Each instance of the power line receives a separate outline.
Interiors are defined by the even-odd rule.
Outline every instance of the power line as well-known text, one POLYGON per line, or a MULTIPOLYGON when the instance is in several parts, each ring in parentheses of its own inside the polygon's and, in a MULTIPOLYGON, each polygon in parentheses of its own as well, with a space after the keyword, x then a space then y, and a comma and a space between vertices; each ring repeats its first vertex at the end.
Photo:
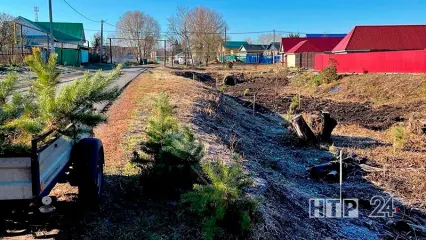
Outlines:
POLYGON ((299 32, 300 31, 295 32, 297 31, 277 31, 275 32, 282 33, 286 33, 301 34, 305 34, 305 35, 309 33, 299 32))
MULTIPOLYGON (((235 35, 254 34, 259 34, 270 33, 274 33, 273 29, 269 31, 257 31, 237 32, 232 32, 228 33, 227 31, 227 35, 235 35)), ((280 31, 275 31, 275 33, 297 34, 306 34, 304 35, 308 34, 306 33, 295 31, 284 31, 278 30, 280 31)), ((188 34, 214 34, 221 35, 224 33, 212 32, 185 32, 188 34)), ((104 30, 104 32, 115 33, 123 32, 130 33, 136 33, 138 34, 140 32, 128 31, 106 30, 104 30)), ((166 35, 172 33, 176 34, 178 32, 161 32, 161 34, 166 35)), ((87 31, 99 32, 99 30, 93 29, 83 29, 87 31)), ((104 23, 110 26, 117 27, 113 25, 105 22, 104 23)))
MULTIPOLYGON (((235 35, 250 34, 258 34, 269 33, 273 33, 272 29, 271 31, 263 31, 245 32, 231 32, 226 34, 229 34, 235 35)), ((212 32, 186 32, 189 34, 215 34, 220 35, 224 33, 212 32)), ((306 34, 306 33, 290 31, 274 31, 277 33, 291 33, 306 34)), ((106 32, 120 32, 122 31, 112 30, 103 30, 106 32)), ((98 31, 100 30, 92 29, 85 29, 83 30, 90 31, 98 31)), ((177 32, 161 32, 162 34, 175 33, 177 32)), ((131 33, 140 33, 138 32, 128 31, 124 31, 124 32, 131 33)), ((106 23, 104 23, 111 26, 115 26, 114 25, 106 23)))
POLYGON ((104 23, 110 26, 115 27, 117 26, 110 24, 106 22, 104 23))
POLYGON ((81 13, 72 6, 65 0, 63 0, 68 6, 81 16, 86 19, 90 21, 100 23, 101 21, 94 20, 87 17, 81 13))

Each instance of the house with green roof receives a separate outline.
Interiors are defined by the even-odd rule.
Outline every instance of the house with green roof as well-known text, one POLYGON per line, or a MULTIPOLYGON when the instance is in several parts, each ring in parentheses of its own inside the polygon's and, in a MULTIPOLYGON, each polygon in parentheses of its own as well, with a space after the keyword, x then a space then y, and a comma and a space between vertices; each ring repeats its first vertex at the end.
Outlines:
MULTIPOLYGON (((55 52, 58 54, 58 63, 65 65, 80 65, 88 62, 88 56, 89 52, 87 47, 83 24, 81 23, 57 22, 52 22, 55 52)), ((25 48, 38 47, 42 49, 45 54, 49 48, 50 22, 35 22, 20 16, 14 20, 15 28, 17 43, 25 48)))
POLYGON ((221 52, 220 50, 221 56, 221 61, 225 60, 226 61, 234 61, 236 60, 238 55, 239 55, 241 46, 246 45, 249 43, 246 41, 226 41, 226 42, 222 47, 221 52))

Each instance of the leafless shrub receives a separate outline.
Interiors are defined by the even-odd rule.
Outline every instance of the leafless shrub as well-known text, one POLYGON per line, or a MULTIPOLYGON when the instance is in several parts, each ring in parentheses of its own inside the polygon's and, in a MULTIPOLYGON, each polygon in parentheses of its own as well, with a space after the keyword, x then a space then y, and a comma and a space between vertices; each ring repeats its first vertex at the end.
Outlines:
POLYGON ((337 67, 337 63, 335 59, 334 58, 330 58, 329 61, 329 66, 323 69, 320 73, 320 79, 322 84, 327 84, 338 80, 337 67))

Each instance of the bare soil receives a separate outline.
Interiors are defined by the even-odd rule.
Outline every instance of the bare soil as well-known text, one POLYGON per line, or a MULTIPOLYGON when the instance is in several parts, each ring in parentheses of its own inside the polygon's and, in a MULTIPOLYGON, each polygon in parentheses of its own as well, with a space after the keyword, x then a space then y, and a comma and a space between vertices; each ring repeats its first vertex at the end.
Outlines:
MULTIPOLYGON (((291 101, 292 97, 301 94, 301 107, 297 109, 295 113, 304 112, 309 113, 320 110, 326 110, 340 122, 333 134, 334 146, 352 154, 368 158, 368 164, 380 167, 382 171, 364 175, 360 180, 348 184, 359 199, 367 200, 371 193, 379 189, 401 200, 401 204, 407 204, 407 209, 419 209, 420 215, 426 211, 426 182, 424 154, 426 137, 413 134, 406 132, 404 149, 394 149, 390 127, 396 124, 407 125, 407 115, 413 112, 421 112, 425 107, 424 101, 418 88, 424 80, 422 75, 400 75, 392 76, 384 75, 348 76, 335 83, 314 88, 305 86, 306 90, 292 86, 287 78, 277 77, 277 73, 253 72, 248 75, 243 72, 245 78, 234 86, 225 86, 225 91, 229 98, 245 107, 251 114, 255 100, 255 111, 264 115, 286 114, 291 101), (366 180, 371 182, 369 186, 363 185, 366 180), (358 87, 362 89, 353 89, 358 87)), ((257 141, 246 149, 245 153, 259 154, 258 149, 277 149, 277 147, 261 147, 267 140, 257 141)), ((230 128, 236 128, 239 124, 248 122, 249 117, 238 118, 239 114, 234 116, 235 107, 229 107, 233 109, 226 113, 236 119, 230 124, 230 128)), ((228 73, 218 72, 213 73, 206 71, 198 74, 210 76, 217 80, 216 86, 222 85, 221 78, 228 73)), ((288 158, 293 163, 281 168, 288 172, 299 154, 288 158)), ((252 136, 247 141, 252 142, 255 138, 267 133, 264 128, 262 132, 252 136)), ((249 125, 243 129, 258 129, 257 124, 249 125)), ((323 186, 316 192, 327 192, 327 187, 323 186)), ((417 214, 410 212, 408 216, 416 218, 417 214)), ((266 158, 262 151, 258 159, 266 158)), ((424 216, 420 216, 420 222, 424 224, 424 216)), ((219 133, 220 136, 228 136, 231 134, 219 133)), ((271 160, 263 161, 271 165, 271 160)), ((311 152, 306 148, 303 152, 311 152)), ((313 154, 320 154, 316 150, 313 154)), ((278 168, 272 164, 273 169, 278 168)))
MULTIPOLYGON (((330 93, 323 97, 324 94, 311 94, 289 86, 289 79, 283 73, 269 72, 243 72, 231 71, 221 72, 201 71, 176 71, 175 74, 190 79, 198 80, 212 87, 219 86, 223 83, 223 79, 226 75, 235 74, 239 76, 238 84, 225 87, 225 93, 239 98, 245 106, 252 108, 255 94, 256 96, 255 102, 261 106, 256 106, 256 110, 265 113, 273 111, 284 115, 288 110, 293 96, 301 94, 301 105, 294 113, 322 111, 329 111, 332 116, 341 123, 346 124, 356 124, 368 129, 375 130, 386 130, 396 123, 402 122, 407 119, 407 114, 418 110, 424 106, 424 100, 417 98, 407 97, 410 101, 396 105, 396 104, 389 105, 383 104, 377 105, 377 103, 373 102, 374 98, 370 98, 362 97, 361 102, 355 100, 355 96, 348 100, 341 100, 345 90, 341 89, 336 100, 330 93)), ((350 89, 346 84, 342 83, 345 89, 350 89)), ((352 76, 350 79, 345 81, 355 81, 352 76)), ((416 84, 419 85, 417 77, 415 78, 416 84)), ((325 87, 318 91, 323 93, 325 87)), ((333 88, 331 85, 327 88, 333 88)))
MULTIPOLYGON (((423 105, 423 101, 412 102, 408 104, 400 106, 385 105, 377 106, 372 102, 339 101, 328 98, 305 95, 301 94, 301 104, 295 113, 322 111, 329 111, 332 116, 341 123, 348 124, 356 124, 368 129, 377 130, 386 130, 394 124, 405 120, 407 113, 416 111, 423 105)), ((292 93, 284 93, 283 89, 287 86, 289 80, 283 79, 279 79, 273 74, 262 74, 257 77, 253 77, 250 79, 234 86, 227 86, 225 93, 238 97, 249 102, 253 102, 253 95, 256 94, 256 103, 260 104, 268 109, 275 111, 282 114, 287 112, 292 101, 292 97, 299 94, 296 88, 292 93), (244 95, 245 89, 249 89, 249 94, 244 95)), ((265 112, 265 109, 258 110, 265 112)))

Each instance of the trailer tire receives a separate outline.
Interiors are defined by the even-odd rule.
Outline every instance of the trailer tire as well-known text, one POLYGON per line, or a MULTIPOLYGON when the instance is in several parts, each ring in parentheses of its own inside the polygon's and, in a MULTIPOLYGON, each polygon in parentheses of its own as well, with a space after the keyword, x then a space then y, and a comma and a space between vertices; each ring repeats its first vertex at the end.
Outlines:
POLYGON ((79 141, 76 145, 75 154, 73 159, 75 168, 79 178, 77 183, 79 191, 79 199, 83 204, 91 206, 95 206, 99 205, 102 196, 104 159, 104 153, 103 146, 101 140, 94 138, 87 138, 79 141))
POLYGON ((6 233, 6 223, 5 219, 1 216, 0 217, 0 240, 6 233))

